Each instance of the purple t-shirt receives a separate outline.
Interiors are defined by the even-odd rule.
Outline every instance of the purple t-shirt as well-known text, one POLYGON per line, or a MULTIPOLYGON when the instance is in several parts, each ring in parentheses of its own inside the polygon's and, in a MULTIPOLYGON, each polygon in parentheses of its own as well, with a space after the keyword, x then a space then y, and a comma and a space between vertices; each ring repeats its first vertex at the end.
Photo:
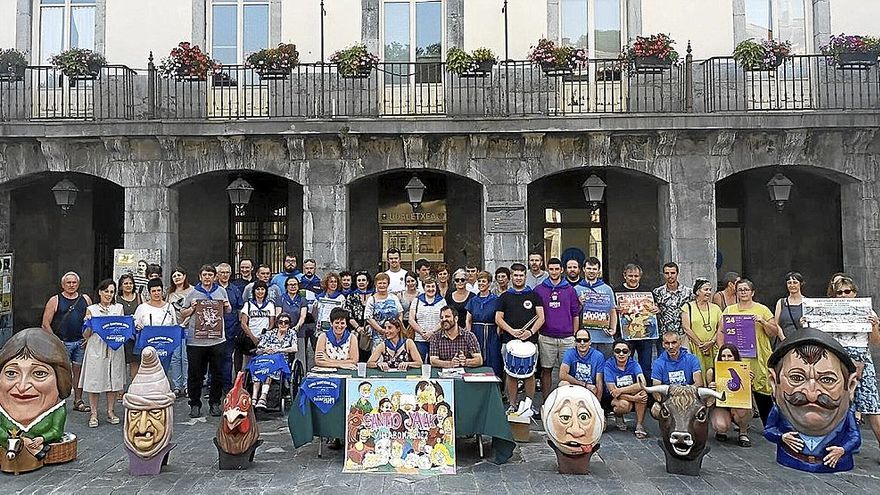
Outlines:
POLYGON ((549 337, 562 338, 573 336, 573 319, 579 316, 580 310, 580 303, 577 293, 569 283, 563 279, 559 284, 554 286, 548 277, 533 290, 541 298, 544 309, 545 322, 540 331, 541 334, 549 337))

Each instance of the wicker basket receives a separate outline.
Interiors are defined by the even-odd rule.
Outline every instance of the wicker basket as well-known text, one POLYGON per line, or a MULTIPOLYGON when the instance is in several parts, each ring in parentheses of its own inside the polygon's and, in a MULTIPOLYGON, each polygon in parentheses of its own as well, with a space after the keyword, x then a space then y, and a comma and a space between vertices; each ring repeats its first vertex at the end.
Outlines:
POLYGON ((75 459, 77 454, 77 436, 68 432, 64 432, 61 442, 52 443, 48 453, 44 460, 44 464, 59 464, 69 462, 75 459))

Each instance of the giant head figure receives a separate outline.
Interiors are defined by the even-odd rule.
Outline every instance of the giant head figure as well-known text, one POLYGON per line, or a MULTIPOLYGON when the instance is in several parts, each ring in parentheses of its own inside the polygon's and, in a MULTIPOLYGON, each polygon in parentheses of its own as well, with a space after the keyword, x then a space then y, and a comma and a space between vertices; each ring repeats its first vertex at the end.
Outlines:
POLYGON ((542 407, 542 416, 545 430, 548 435, 550 444, 557 453, 558 466, 561 473, 572 474, 586 474, 589 470, 589 458, 598 446, 605 425, 604 416, 600 403, 593 393, 581 386, 562 384, 548 395, 542 407))
POLYGON ((151 347, 147 347, 142 350, 140 367, 123 399, 126 410, 124 421, 124 443, 129 450, 140 458, 146 459, 154 457, 169 444, 172 432, 173 420, 173 407, 175 396, 172 391, 155 349, 151 347))
POLYGON ((764 432, 765 438, 777 443, 777 461, 786 466, 810 472, 832 472, 850 470, 853 466, 852 455, 861 445, 860 433, 850 406, 853 399, 857 382, 856 366, 844 349, 832 336, 816 329, 805 328, 783 342, 768 358, 769 372, 775 403, 764 432))

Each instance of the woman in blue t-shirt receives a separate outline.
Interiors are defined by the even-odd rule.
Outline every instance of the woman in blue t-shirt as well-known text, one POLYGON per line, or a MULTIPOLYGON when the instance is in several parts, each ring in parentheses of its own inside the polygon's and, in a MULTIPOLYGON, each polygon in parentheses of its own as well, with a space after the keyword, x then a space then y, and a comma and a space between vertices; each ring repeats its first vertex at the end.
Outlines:
POLYGON ((643 425, 647 402, 647 394, 645 390, 645 378, 638 362, 631 358, 632 350, 628 341, 616 340, 612 348, 613 355, 604 363, 603 378, 609 395, 610 395, 617 428, 621 431, 626 431, 625 415, 635 409, 636 415, 636 426, 633 434, 639 439, 647 438, 647 433, 643 425))

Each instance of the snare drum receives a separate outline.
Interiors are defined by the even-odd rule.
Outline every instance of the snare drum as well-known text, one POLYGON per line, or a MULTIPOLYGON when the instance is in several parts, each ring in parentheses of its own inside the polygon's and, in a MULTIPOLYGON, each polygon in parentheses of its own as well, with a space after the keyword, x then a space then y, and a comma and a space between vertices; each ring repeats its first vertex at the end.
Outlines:
POLYGON ((506 352, 504 366, 506 373, 512 377, 522 379, 530 377, 535 374, 537 366, 537 346, 532 342, 517 340, 512 340, 506 344, 506 352))

